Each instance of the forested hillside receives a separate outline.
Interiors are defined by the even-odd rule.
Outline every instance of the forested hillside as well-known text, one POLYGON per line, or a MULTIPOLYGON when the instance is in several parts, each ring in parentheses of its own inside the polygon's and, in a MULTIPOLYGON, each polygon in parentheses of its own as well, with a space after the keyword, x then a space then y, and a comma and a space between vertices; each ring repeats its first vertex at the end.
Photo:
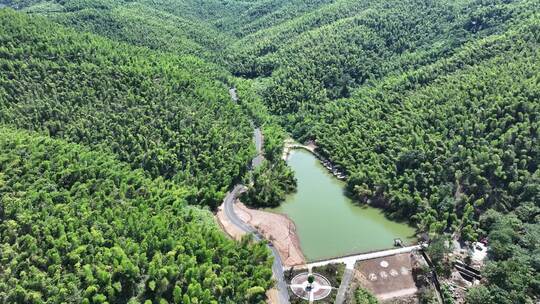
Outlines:
POLYGON ((281 115, 286 115, 291 126, 298 136, 302 135, 304 112, 315 112, 317 105, 339 98, 347 98, 357 88, 391 75, 398 74, 424 66, 447 56, 468 41, 475 40, 504 30, 512 20, 520 20, 522 13, 530 13, 537 2, 513 3, 502 3, 495 5, 486 5, 481 1, 410 1, 341 1, 266 31, 262 31, 238 41, 233 49, 235 67, 234 72, 251 77, 258 76, 270 76, 263 94, 270 110, 281 115))
POLYGON ((492 289, 476 297, 471 303, 526 303, 539 294, 538 236, 540 207, 540 123, 540 19, 533 19, 511 31, 469 44, 450 58, 416 71, 388 79, 376 87, 359 91, 352 98, 328 103, 320 115, 325 118, 315 124, 314 133, 322 151, 352 175, 348 182, 350 193, 362 201, 383 207, 386 211, 399 218, 411 218, 421 230, 437 236, 444 233, 457 234, 463 240, 473 241, 489 236, 495 263, 484 272, 492 284, 492 289), (511 219, 504 220, 502 214, 511 219))
POLYGON ((217 229, 209 212, 186 206, 184 189, 166 181, 148 179, 142 170, 131 170, 127 165, 120 163, 112 156, 77 145, 27 132, 16 131, 2 127, 0 131, 0 247, 0 303, 153 303, 197 303, 263 303, 264 293, 271 283, 271 260, 264 244, 235 243, 227 238, 217 229))
POLYGON ((1 34, 0 63, 0 122, 21 128, 39 131, 49 135, 113 152, 123 161, 130 163, 133 168, 142 168, 152 176, 170 179, 189 188, 193 197, 190 201, 214 207, 235 178, 240 177, 254 152, 251 143, 251 129, 248 117, 243 115, 239 107, 231 102, 225 83, 228 75, 218 68, 196 58, 158 53, 86 34, 80 34, 39 18, 31 18, 3 9, 0 13, 1 34))
MULTIPOLYGON (((208 212, 187 206, 187 202, 213 207, 219 203, 233 181, 241 177, 254 152, 251 141, 252 127, 242 108, 231 101, 227 93, 229 75, 222 69, 193 56, 154 51, 67 29, 40 17, 31 17, 8 10, 0 10, 0 122, 6 126, 0 128, 0 234, 1 238, 0 301, 8 303, 130 303, 259 303, 266 298, 264 293, 272 284, 270 254, 263 244, 251 244, 247 239, 239 243, 225 239, 208 212), (14 128, 36 131, 40 133, 18 131, 14 128)), ((91 29, 92 23, 73 24, 77 30, 91 29)), ((127 41, 139 45, 146 45, 136 41, 127 41)))
POLYGON ((410 219, 419 229, 434 236, 448 234, 465 241, 475 241, 485 236, 491 241, 490 262, 485 270, 486 286, 472 290, 467 300, 471 303, 530 303, 539 297, 538 233, 540 208, 540 154, 539 131, 540 111, 540 28, 539 1, 464 1, 444 2, 404 1, 338 1, 300 17, 242 38, 231 47, 232 72, 254 79, 268 107, 298 139, 316 139, 320 152, 349 174, 348 191, 359 201, 382 207, 392 217, 410 219))
MULTIPOLYGON (((185 0, 73 0, 0 0, 5 4, 22 12, 0 9, 0 123, 9 126, 2 131, 13 143, 4 140, 0 176, 0 189, 22 189, 37 162, 4 161, 20 156, 16 148, 30 141, 41 148, 45 143, 104 153, 128 174, 135 174, 168 194, 177 190, 188 203, 215 207, 233 182, 245 177, 246 167, 254 153, 250 120, 263 129, 267 163, 252 175, 257 181, 245 195, 249 204, 261 206, 275 205, 295 186, 290 170, 279 161, 284 128, 298 141, 315 140, 320 153, 348 175, 348 193, 359 202, 380 206, 390 217, 405 219, 433 237, 444 235, 470 242, 487 236, 491 247, 483 286, 470 290, 468 303, 536 303, 540 296, 540 167, 540 0, 467 0, 445 1, 407 0, 185 0), (239 104, 232 103, 227 93, 228 86, 237 86, 239 104), (7 168, 15 168, 9 177, 26 179, 15 186, 5 177, 7 168), (20 132, 13 129, 37 130, 43 137, 20 132)), ((201 292, 221 303, 223 293, 234 303, 247 302, 234 291, 224 291, 232 284, 258 299, 262 289, 268 288, 266 270, 258 269, 262 283, 228 282, 229 271, 222 287, 201 292)), ((242 260, 228 256, 222 260, 206 260, 219 278, 222 265, 238 266, 241 280, 252 275, 242 260)), ((101 282, 76 278, 93 295, 99 293, 116 296, 122 292, 101 282)), ((216 241, 232 251, 235 245, 210 232, 194 237, 209 249, 216 241)), ((249 244, 240 244, 243 254, 264 264, 267 257, 261 246, 248 253, 249 244)), ((19 238, 12 238, 5 227, 0 236, 11 247, 33 229, 22 227, 19 238)), ((148 249, 143 253, 118 244, 130 259, 148 261, 148 249)), ((179 203, 168 211, 206 216, 179 203)), ((25 266, 41 271, 60 262, 50 257, 47 263, 25 266)), ((17 291, 4 270, 0 286, 17 291)), ((160 297, 137 285, 139 296, 156 299, 160 297)), ((99 176, 105 184, 118 184, 117 177, 99 176)), ((36 192, 47 190, 48 184, 31 183, 36 192)), ((139 268, 139 280, 151 268, 134 263, 139 268)), ((5 197, 20 195, 22 190, 0 192, 5 197)), ((99 197, 116 201, 116 190, 99 197)), ((78 278, 82 270, 74 266, 67 271, 78 278)), ((29 204, 20 206, 20 212, 39 208, 29 204)), ((62 175, 54 174, 54 184, 63 185, 62 175)), ((156 214, 140 212, 139 219, 150 219, 156 214)), ((179 283, 182 295, 199 287, 185 288, 179 283)), ((150 291, 161 290, 157 278, 150 291)), ((107 251, 117 247, 111 243, 103 243, 107 251)), ((151 249, 165 256, 169 249, 151 249)), ((170 291, 163 293, 168 300, 175 295, 170 291)), ((114 235, 121 245, 125 238, 114 235)), ((48 157, 43 151, 35 157, 48 157)), ((186 254, 195 256, 196 248, 186 254)))
MULTIPOLYGON (((426 208, 432 196, 438 201, 433 207, 437 211, 451 212, 452 204, 444 206, 444 198, 463 200, 482 210, 500 204, 497 208, 510 209, 537 197, 535 191, 529 193, 524 189, 529 183, 536 184, 534 177, 537 172, 540 154, 538 139, 539 104, 535 101, 539 96, 539 41, 538 28, 540 22, 532 22, 526 26, 470 44, 448 59, 415 71, 387 79, 377 86, 358 91, 352 98, 339 100, 325 105, 321 115, 325 118, 313 128, 323 152, 354 174, 349 182, 353 193, 364 199, 378 200, 401 217, 407 217, 426 208), (449 190, 451 195, 442 194, 449 190), (444 190, 446 184, 451 188, 444 190), (433 188, 437 184, 442 188, 433 188)), ((456 223, 454 218, 444 218, 442 224, 435 228, 439 233, 456 223)), ((418 219, 428 220, 428 214, 421 214, 418 219)))
POLYGON ((469 303, 530 303, 539 297, 538 233, 540 208, 540 154, 539 131, 540 111, 540 21, 538 1, 459 1, 455 2, 389 1, 373 3, 341 1, 272 28, 245 37, 234 45, 233 73, 249 77, 255 77, 268 108, 282 118, 283 123, 298 139, 316 139, 320 152, 349 174, 348 191, 359 201, 382 207, 392 217, 410 219, 420 230, 435 236, 447 234, 469 242, 487 236, 491 243, 490 262, 485 270, 486 286, 472 290, 468 298, 469 303))
MULTIPOLYGON (((66 26, 72 27, 78 30, 92 32, 113 39, 157 50, 171 51, 177 54, 193 55, 207 59, 219 61, 220 57, 215 54, 231 41, 228 35, 222 33, 198 19, 190 17, 186 10, 182 10, 183 14, 172 14, 170 6, 165 4, 148 6, 144 1, 110 1, 106 0, 88 1, 19 1, 11 0, 6 2, 12 7, 20 9, 32 16, 45 16, 66 26)), ((174 12, 181 9, 177 8, 174 12)))
POLYGON ((116 0, 75 1, 5 0, 7 5, 34 16, 45 16, 55 21, 78 30, 91 32, 117 40, 153 49, 197 56, 221 64, 225 64, 227 48, 235 39, 285 21, 317 8, 330 0, 305 1, 301 0, 233 1, 203 1, 199 0, 181 1, 168 0, 152 1, 145 0, 127 1, 116 0))

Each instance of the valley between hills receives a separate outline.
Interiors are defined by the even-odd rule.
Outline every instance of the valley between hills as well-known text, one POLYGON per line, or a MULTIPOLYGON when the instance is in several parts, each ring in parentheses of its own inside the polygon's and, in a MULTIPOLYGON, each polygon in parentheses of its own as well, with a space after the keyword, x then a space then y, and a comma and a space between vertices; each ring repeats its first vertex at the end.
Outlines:
POLYGON ((146 304, 327 303, 535 304, 540 300, 540 0, 380 0, 0 0, 0 303, 142 303, 146 304))

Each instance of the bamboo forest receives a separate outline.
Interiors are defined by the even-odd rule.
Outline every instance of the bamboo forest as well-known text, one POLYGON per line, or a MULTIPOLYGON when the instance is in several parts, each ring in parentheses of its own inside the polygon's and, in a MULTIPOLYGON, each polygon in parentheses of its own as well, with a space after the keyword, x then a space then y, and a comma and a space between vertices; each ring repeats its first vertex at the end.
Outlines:
POLYGON ((536 304, 540 299, 540 0, 4 0, 0 0, 0 303, 141 303, 148 304, 323 303, 536 304))

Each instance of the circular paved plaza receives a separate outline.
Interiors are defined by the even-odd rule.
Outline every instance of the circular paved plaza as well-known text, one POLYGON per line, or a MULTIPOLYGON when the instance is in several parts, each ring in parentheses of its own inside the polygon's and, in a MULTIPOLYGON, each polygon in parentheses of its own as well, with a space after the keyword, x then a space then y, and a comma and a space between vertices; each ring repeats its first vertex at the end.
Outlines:
POLYGON ((314 277, 314 281, 310 290, 307 288, 309 284, 308 279, 309 273, 305 272, 297 275, 291 280, 290 288, 296 296, 309 301, 321 300, 328 296, 331 292, 332 288, 329 282, 325 277, 321 275, 316 273, 311 273, 314 277))

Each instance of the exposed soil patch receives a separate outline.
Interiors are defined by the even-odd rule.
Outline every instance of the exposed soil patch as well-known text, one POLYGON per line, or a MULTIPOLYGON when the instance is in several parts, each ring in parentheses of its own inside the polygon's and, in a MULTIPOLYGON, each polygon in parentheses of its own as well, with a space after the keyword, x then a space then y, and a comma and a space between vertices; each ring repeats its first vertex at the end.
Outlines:
POLYGON ((267 298, 266 303, 271 304, 279 304, 279 299, 278 290, 275 288, 270 288, 266 293, 267 298))
POLYGON ((414 258, 412 258, 413 253, 405 253, 401 254, 357 262, 355 269, 355 277, 358 283, 377 297, 381 301, 397 298, 406 297, 416 294, 418 290, 413 275, 413 268, 414 258))
POLYGON ((238 240, 240 240, 243 235, 245 235, 245 232, 238 228, 237 226, 230 222, 228 218, 225 213, 223 204, 218 207, 218 210, 216 214, 216 220, 219 225, 226 234, 233 239, 238 240))
MULTIPOLYGON (((285 215, 259 210, 249 208, 239 201, 234 204, 234 211, 241 220, 258 230, 266 239, 271 241, 273 246, 278 250, 284 266, 292 266, 305 264, 305 258, 302 252, 294 223, 285 215)), ((240 239, 245 233, 231 223, 225 215, 222 206, 220 206, 217 213, 217 218, 220 225, 233 239, 240 239)))

